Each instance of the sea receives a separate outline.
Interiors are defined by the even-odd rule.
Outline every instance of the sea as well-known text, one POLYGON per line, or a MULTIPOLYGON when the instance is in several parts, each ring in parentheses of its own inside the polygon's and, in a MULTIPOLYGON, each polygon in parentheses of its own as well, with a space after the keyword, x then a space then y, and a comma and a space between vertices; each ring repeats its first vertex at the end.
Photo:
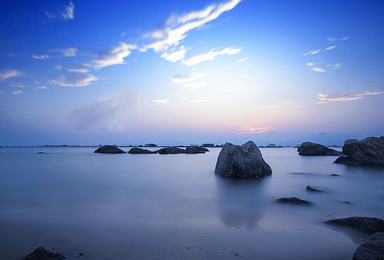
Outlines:
POLYGON ((333 163, 337 156, 299 156, 295 148, 261 148, 264 159, 272 168, 272 175, 258 179, 244 180, 226 179, 214 173, 215 165, 221 148, 211 148, 206 154, 180 154, 170 155, 148 154, 94 154, 96 148, 66 147, 5 148, 0 148, 0 259, 9 260, 21 259, 40 246, 71 259, 113 260, 128 259, 279 259, 351 259, 356 248, 369 237, 352 229, 335 227, 324 223, 328 219, 356 216, 384 218, 384 168, 368 168, 347 166, 333 163), (311 206, 294 205, 277 203, 277 198, 297 196, 312 202, 311 206), (320 186, 329 192, 310 192, 305 189, 307 185, 320 186))

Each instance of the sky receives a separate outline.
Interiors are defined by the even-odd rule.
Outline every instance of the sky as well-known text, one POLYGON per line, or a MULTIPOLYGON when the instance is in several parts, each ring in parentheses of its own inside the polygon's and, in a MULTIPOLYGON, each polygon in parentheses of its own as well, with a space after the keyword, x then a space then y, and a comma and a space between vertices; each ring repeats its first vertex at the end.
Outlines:
POLYGON ((384 1, 357 1, 349 0, 325 1, 242 0, 192 1, 174 0, 152 1, 116 1, 1 0, 0 5, 0 145, 25 145, 70 144, 84 145, 115 144, 121 145, 153 143, 168 145, 213 143, 222 144, 226 142, 241 143, 251 139, 258 145, 276 144, 295 145, 308 141, 329 145, 342 145, 345 139, 384 136, 384 1))

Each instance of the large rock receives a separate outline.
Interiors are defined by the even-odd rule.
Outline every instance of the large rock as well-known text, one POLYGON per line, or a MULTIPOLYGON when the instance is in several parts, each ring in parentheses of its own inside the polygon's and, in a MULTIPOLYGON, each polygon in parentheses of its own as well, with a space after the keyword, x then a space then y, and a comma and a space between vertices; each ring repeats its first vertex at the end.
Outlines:
POLYGON ((353 160, 348 157, 344 156, 341 156, 337 158, 334 162, 335 163, 343 164, 351 166, 357 166, 361 165, 357 162, 353 160))
POLYGON ((158 151, 159 154, 173 154, 186 153, 186 150, 176 147, 166 147, 164 148, 163 148, 159 150, 158 151))
POLYGON ((353 228, 362 232, 369 235, 373 235, 375 233, 380 232, 384 232, 384 220, 378 218, 360 217, 350 217, 348 218, 334 219, 326 221, 326 223, 339 226, 343 226, 353 228))
POLYGON ((299 155, 310 156, 340 156, 341 154, 341 152, 328 148, 327 147, 316 143, 308 142, 303 142, 298 148, 299 155))
POLYGON ((370 241, 359 246, 357 250, 355 252, 353 256, 353 260, 384 260, 384 233, 380 232, 371 236, 370 241))
POLYGON ((351 164, 352 163, 367 166, 384 166, 384 136, 380 137, 368 137, 360 141, 355 139, 349 139, 345 141, 343 148, 343 152, 349 159, 347 162, 345 158, 341 163, 351 164))
POLYGON ((131 148, 128 152, 128 153, 133 154, 153 154, 158 152, 156 151, 151 151, 147 149, 137 148, 131 148))
POLYGON ((201 146, 188 146, 190 147, 186 147, 186 152, 187 154, 191 154, 204 153, 210 151, 206 148, 201 146))
POLYGON ((96 153, 107 153, 114 154, 121 153, 125 153, 124 151, 115 146, 109 145, 105 145, 98 148, 98 149, 93 152, 96 153))
POLYGON ((38 247, 31 253, 22 259, 23 260, 59 260, 66 259, 64 258, 66 257, 56 253, 53 253, 47 250, 43 247, 38 247))
POLYGON ((253 178, 257 178, 272 174, 271 167, 265 162, 260 151, 254 142, 249 141, 242 145, 234 145, 230 143, 226 143, 221 150, 219 154, 215 169, 215 173, 225 177, 241 179, 253 178))

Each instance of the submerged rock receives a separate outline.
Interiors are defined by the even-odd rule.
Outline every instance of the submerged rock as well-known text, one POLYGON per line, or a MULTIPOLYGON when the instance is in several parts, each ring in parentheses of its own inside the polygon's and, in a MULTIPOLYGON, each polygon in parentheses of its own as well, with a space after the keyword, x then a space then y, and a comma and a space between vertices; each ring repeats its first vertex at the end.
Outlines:
POLYGON ((204 153, 210 151, 206 148, 201 146, 188 146, 190 147, 186 147, 186 152, 187 154, 191 154, 204 153))
POLYGON ((128 152, 128 153, 133 154, 153 154, 159 152, 157 151, 151 151, 147 149, 137 148, 131 148, 128 152))
POLYGON ((344 156, 341 156, 337 158, 334 162, 335 163, 343 164, 351 166, 356 166, 360 165, 359 163, 353 160, 348 157, 344 156))
POLYGON ((316 192, 329 192, 327 189, 320 187, 309 185, 307 185, 306 188, 307 191, 316 192))
POLYGON ((338 174, 331 174, 331 176, 335 177, 336 176, 341 176, 338 174))
POLYGON ((348 158, 339 158, 334 162, 339 163, 343 163, 349 165, 377 166, 384 166, 384 136, 380 137, 368 137, 360 141, 356 139, 349 139, 345 141, 343 148, 343 152, 348 158))
POLYGON ((186 150, 176 147, 166 147, 164 148, 163 148, 159 150, 158 151, 159 154, 173 154, 186 153, 186 150))
POLYGON ((60 260, 65 259, 65 256, 55 253, 53 253, 47 250, 43 247, 38 247, 31 253, 22 259, 23 260, 60 260))
POLYGON ((240 179, 257 178, 272 174, 271 168, 264 160, 260 151, 254 142, 250 141, 242 145, 234 145, 230 143, 226 143, 220 152, 217 161, 215 169, 215 173, 216 173, 224 177, 240 179))
POLYGON ((353 256, 353 260, 384 260, 384 234, 382 231, 371 236, 370 241, 359 246, 358 248, 355 252, 353 256))
POLYGON ((342 154, 341 152, 328 148, 327 147, 316 143, 308 142, 303 142, 298 148, 299 155, 310 156, 338 156, 342 154))
POLYGON ((93 152, 96 153, 108 153, 115 154, 120 153, 124 153, 126 152, 122 150, 115 146, 109 145, 105 145, 98 148, 98 149, 93 152))
POLYGON ((283 203, 293 204, 302 205, 311 205, 312 203, 306 200, 295 197, 284 197, 276 200, 278 201, 276 202, 283 203))
POLYGON ((325 222, 328 224, 353 228, 360 231, 361 232, 366 234, 371 235, 378 232, 384 232, 384 220, 378 218, 362 217, 348 217, 350 218, 332 219, 325 222))

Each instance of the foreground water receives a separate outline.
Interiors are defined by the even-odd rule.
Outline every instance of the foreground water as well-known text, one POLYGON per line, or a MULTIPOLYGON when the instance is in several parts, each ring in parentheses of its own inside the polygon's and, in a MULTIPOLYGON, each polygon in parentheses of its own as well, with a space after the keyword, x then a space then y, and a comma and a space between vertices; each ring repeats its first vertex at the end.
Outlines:
POLYGON ((1 148, 0 155, 0 259, 20 259, 41 245, 64 255, 69 259, 235 259, 341 259, 351 259, 358 245, 367 239, 364 235, 350 230, 331 227, 322 222, 331 218, 365 216, 384 218, 384 169, 352 167, 332 163, 335 157, 301 157, 294 148, 261 149, 264 158, 273 169, 273 175, 257 180, 235 180, 225 179, 214 174, 215 163, 220 149, 213 147, 209 153, 194 155, 187 154, 167 155, 94 154, 92 148, 1 148), (275 199, 287 196, 297 196, 311 201, 315 204, 310 207, 278 204, 275 199), (329 188, 329 193, 312 193, 305 190, 307 184, 329 188))

